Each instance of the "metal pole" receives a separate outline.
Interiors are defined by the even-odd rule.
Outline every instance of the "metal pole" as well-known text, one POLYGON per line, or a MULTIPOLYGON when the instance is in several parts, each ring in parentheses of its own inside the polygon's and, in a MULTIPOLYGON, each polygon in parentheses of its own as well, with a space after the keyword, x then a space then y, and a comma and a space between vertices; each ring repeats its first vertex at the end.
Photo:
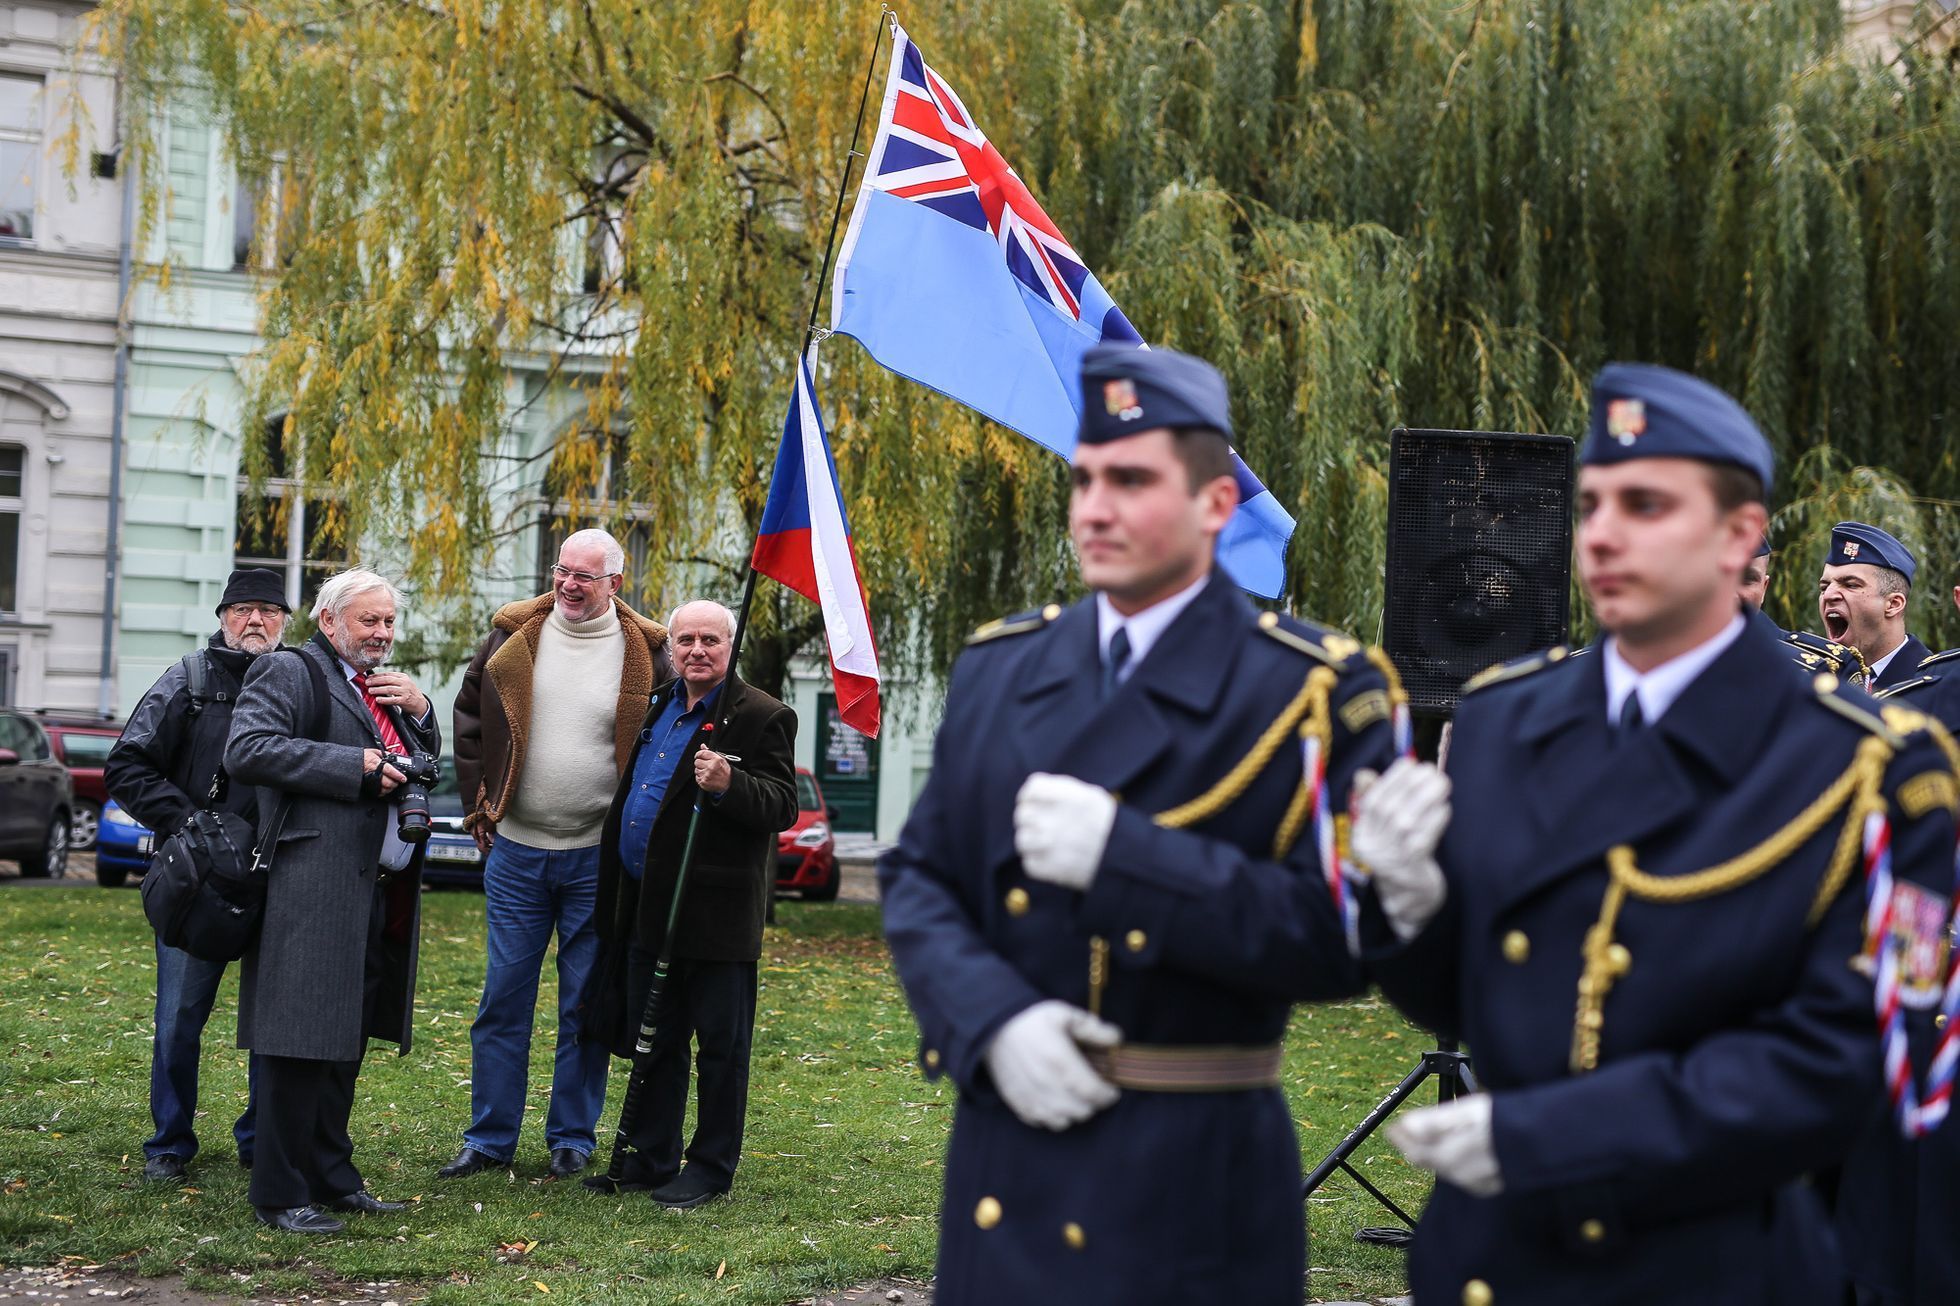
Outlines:
POLYGON ((98 696, 98 710, 106 717, 115 711, 114 658, 120 566, 119 553, 120 502, 131 322, 129 303, 132 279, 135 184, 130 175, 130 146, 127 127, 127 86, 120 77, 116 175, 123 189, 120 223, 116 341, 114 361, 113 402, 105 555, 105 573, 98 696))
MULTIPOLYGON (((703 808, 697 791, 667 916, 667 923, 638 1028, 633 1065, 615 1131, 612 1150, 604 1184, 617 1192, 631 1148, 630 1134, 638 1125, 660 1004, 671 969, 674 942, 703 808)), ((882 6, 867 65, 857 121, 838 187, 838 194, 806 330, 806 340, 814 330, 848 183, 880 44, 883 39, 889 6, 882 6)), ((759 574, 750 565, 737 618, 724 685, 734 678, 748 625, 759 574)), ((754 540, 749 555, 753 559, 754 540)))

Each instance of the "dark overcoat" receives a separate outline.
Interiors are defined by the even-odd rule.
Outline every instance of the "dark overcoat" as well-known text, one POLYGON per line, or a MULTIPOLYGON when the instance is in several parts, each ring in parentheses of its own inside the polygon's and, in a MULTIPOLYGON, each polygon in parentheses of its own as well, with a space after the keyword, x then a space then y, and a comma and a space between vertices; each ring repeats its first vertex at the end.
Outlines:
POLYGON ((618 853, 621 816, 642 748, 649 742, 651 727, 673 694, 685 692, 680 678, 670 679, 655 689, 607 817, 601 842, 599 890, 595 914, 601 947, 583 1002, 582 1036, 604 1040, 619 1056, 629 1056, 640 1014, 626 998, 626 959, 632 944, 657 953, 663 943, 677 873, 699 789, 693 778, 694 756, 703 747, 742 759, 731 768, 730 787, 720 799, 704 801, 673 951, 674 957, 711 961, 757 961, 765 915, 774 880, 776 835, 796 820, 794 745, 797 723, 794 712, 774 697, 730 675, 708 719, 689 738, 649 833, 643 881, 626 876, 618 853))
POLYGON ((1152 817, 1199 797, 1230 773, 1317 672, 1332 683, 1334 808, 1343 812, 1352 771, 1391 760, 1387 684, 1351 639, 1256 610, 1218 573, 1106 701, 1102 700, 1094 602, 1009 621, 967 649, 954 668, 931 775, 895 847, 878 864, 885 928, 898 972, 919 1024, 925 1075, 951 1077, 960 1094, 946 1165, 936 1299, 948 1306, 1053 1300, 1148 1303, 1300 1301, 1304 1250, 1298 1143, 1279 1089, 1177 1093, 1125 1090, 1114 1106, 1059 1134, 1022 1125, 996 1093, 983 1058, 1007 1019, 1044 998, 1089 1007, 1093 942, 1109 948, 1099 1011, 1137 1045, 1260 1045, 1280 1040, 1294 999, 1348 996, 1361 987, 1307 830, 1276 860, 1275 839, 1303 778, 1302 744, 1293 730, 1235 799, 1191 829, 1160 828, 1152 817), (1120 794, 1120 806, 1096 880, 1086 895, 1026 878, 1013 847, 1013 805, 1022 782, 1035 770, 1072 775, 1120 794))
POLYGON ((1750 624, 1652 725, 1624 737, 1609 726, 1601 654, 1539 659, 1462 698, 1448 757, 1455 814, 1439 852, 1450 890, 1443 912, 1408 946, 1398 944, 1370 900, 1366 921, 1375 973, 1388 995, 1417 1022, 1466 1044, 1491 1102, 1503 1194, 1484 1200, 1440 1182, 1416 1232, 1408 1267, 1418 1303, 1487 1299, 1510 1306, 1681 1303, 1839 1306, 1844 1276, 1826 1206, 1809 1177, 1838 1163, 1883 1108, 1873 986, 1863 967, 1863 877, 1854 858, 1841 881, 1826 874, 1847 826, 1863 828, 1843 807, 1745 874, 1717 875, 1692 889, 1683 878, 1759 852, 1844 777, 1865 742, 1884 741, 1882 789, 1892 811, 1894 872, 1944 898, 1951 886, 1955 829, 1950 807, 1898 802, 1902 788, 1949 765, 1930 735, 1889 726, 1870 697, 1794 666, 1783 644, 1750 624), (1626 846, 1639 873, 1673 882, 1679 898, 1629 896, 1611 926, 1613 977, 1600 1002, 1596 1068, 1574 1070, 1584 946, 1605 912, 1609 850, 1626 846))
MULTIPOLYGON (((233 712, 225 763, 234 783, 257 785, 262 837, 283 797, 291 799, 270 870, 263 928, 242 962, 238 1046, 264 1055, 339 1061, 359 1060, 369 1036, 409 1050, 419 941, 420 849, 407 869, 391 877, 383 893, 388 917, 380 942, 378 997, 371 1023, 363 1025, 363 982, 368 964, 370 918, 386 824, 397 819, 392 800, 360 797, 365 749, 382 746, 372 717, 324 641, 316 636, 298 649, 322 669, 331 702, 324 741, 303 738, 312 721, 312 687, 307 669, 293 655, 256 658, 233 712)), ((404 741, 427 752, 440 753, 441 735, 432 713, 422 725, 400 722, 404 741)))
MULTIPOLYGON (((1960 1301, 1960 1142, 1960 1121, 1952 1119, 1919 1141, 1906 1141, 1888 1119, 1877 1120, 1846 1163, 1838 1191, 1838 1225, 1851 1277, 1873 1306, 1947 1306, 1960 1301)), ((1926 657, 1909 678, 1882 692, 1884 702, 1923 712, 1939 720, 1950 733, 1960 732, 1960 649, 1926 657)), ((1915 1070, 1925 1071, 1937 1034, 1929 1012, 1914 1012, 1910 1020, 1915 1070)))

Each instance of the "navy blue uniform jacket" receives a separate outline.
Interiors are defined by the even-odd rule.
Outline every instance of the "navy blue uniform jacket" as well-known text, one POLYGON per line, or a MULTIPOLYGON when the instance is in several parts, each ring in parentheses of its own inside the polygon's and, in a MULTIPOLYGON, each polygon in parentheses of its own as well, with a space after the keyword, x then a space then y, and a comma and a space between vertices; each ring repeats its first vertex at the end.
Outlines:
POLYGON ((1628 898, 1613 931, 1630 964, 1604 998, 1596 1069, 1571 1070, 1583 941, 1602 915, 1609 848, 1627 844, 1646 874, 1674 878, 1737 859, 1788 825, 1846 772, 1863 740, 1891 741, 1882 790, 1893 803, 1895 873, 1945 895, 1951 884, 1955 826, 1946 806, 1907 819, 1896 801, 1902 783, 1948 766, 1931 736, 1889 729, 1870 697, 1799 669, 1775 638, 1751 624, 1651 726, 1622 741, 1608 724, 1601 655, 1572 656, 1464 695, 1448 755, 1455 815, 1438 854, 1450 887, 1446 907, 1409 946, 1398 946, 1370 897, 1365 924, 1382 988, 1416 1022, 1466 1043, 1493 1102, 1494 1141, 1506 1190, 1487 1200, 1439 1182, 1416 1235, 1408 1265, 1417 1303, 1456 1303, 1475 1278, 1503 1305, 1840 1303, 1843 1277, 1828 1212, 1806 1175, 1839 1162, 1883 1106, 1872 984, 1853 963, 1863 948, 1863 879, 1856 867, 1835 893, 1821 892, 1846 819, 1841 810, 1763 873, 1727 891, 1674 903, 1628 898))
POLYGON ((1350 639, 1259 613, 1217 573, 1106 703, 1101 701, 1094 602, 1020 621, 968 649, 955 666, 929 781, 879 874, 888 942, 920 1028, 924 1073, 950 1077, 960 1091, 946 1174, 936 1300, 945 1306, 1063 1300, 1148 1303, 1300 1301, 1304 1251, 1298 1143, 1280 1090, 1184 1093, 1125 1091, 1113 1107, 1060 1134, 1023 1126, 996 1094, 983 1061, 992 1038, 1006 1020, 1044 998, 1088 1006, 1091 938, 1107 939, 1112 957, 1100 1012, 1136 1044, 1267 1045, 1282 1037, 1292 1000, 1346 996, 1360 988, 1307 831, 1277 863, 1274 838, 1302 777, 1302 747, 1291 734, 1237 800, 1194 829, 1159 829, 1151 816, 1196 798, 1228 774, 1316 671, 1342 664, 1332 695, 1337 811, 1355 767, 1390 761, 1387 684, 1350 639), (1015 793, 1033 771, 1070 774, 1120 794, 1120 806, 1097 878, 1086 895, 1027 879, 1013 849, 1015 793), (1259 892, 1221 892, 1257 865, 1259 892))
MULTIPOLYGON (((1876 1122, 1846 1164, 1839 1189, 1838 1220, 1846 1261, 1862 1306, 1949 1306, 1960 1301, 1960 1122, 1950 1120, 1922 1140, 1907 1142, 1888 1120, 1876 1122)), ((1940 721, 1949 732, 1960 731, 1960 649, 1926 657, 1911 677, 1883 692, 1883 702, 1925 712, 1940 721)), ((1937 1034, 1930 1011, 1911 1014, 1909 1024, 1915 1070, 1925 1072, 1937 1034)))

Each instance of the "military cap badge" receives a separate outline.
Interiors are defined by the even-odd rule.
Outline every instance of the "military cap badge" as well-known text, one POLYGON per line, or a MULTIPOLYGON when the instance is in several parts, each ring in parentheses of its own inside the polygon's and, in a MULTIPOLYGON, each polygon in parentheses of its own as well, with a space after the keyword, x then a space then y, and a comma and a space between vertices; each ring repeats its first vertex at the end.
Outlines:
POLYGON ((1118 378, 1105 381, 1103 389, 1104 405, 1107 413, 1122 420, 1133 420, 1142 415, 1134 382, 1127 378, 1118 378))
POLYGON ((1860 548, 1860 543, 1855 540, 1847 540, 1842 543, 1841 548, 1844 555, 1849 558, 1857 558, 1860 548))
POLYGON ((1642 400, 1634 398, 1612 399, 1608 405, 1606 426, 1608 433, 1622 445, 1630 445, 1646 428, 1645 404, 1642 400))

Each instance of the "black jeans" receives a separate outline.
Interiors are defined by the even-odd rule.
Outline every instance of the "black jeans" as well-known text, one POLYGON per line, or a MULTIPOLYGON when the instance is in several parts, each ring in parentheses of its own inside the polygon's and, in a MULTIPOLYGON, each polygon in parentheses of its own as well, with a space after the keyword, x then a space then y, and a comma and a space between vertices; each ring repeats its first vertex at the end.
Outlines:
MULTIPOLYGON (((697 1125, 684 1153, 689 1170, 719 1192, 730 1189, 739 1159, 744 1128, 757 988, 757 963, 676 959, 664 987, 637 1120, 629 1138, 635 1153, 623 1176, 627 1181, 660 1185, 680 1170, 691 1055, 698 1078, 697 1125)), ((657 955, 636 945, 629 952, 627 984, 636 1035, 657 955)))

